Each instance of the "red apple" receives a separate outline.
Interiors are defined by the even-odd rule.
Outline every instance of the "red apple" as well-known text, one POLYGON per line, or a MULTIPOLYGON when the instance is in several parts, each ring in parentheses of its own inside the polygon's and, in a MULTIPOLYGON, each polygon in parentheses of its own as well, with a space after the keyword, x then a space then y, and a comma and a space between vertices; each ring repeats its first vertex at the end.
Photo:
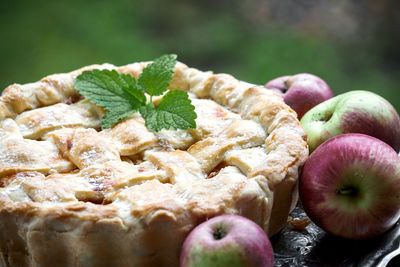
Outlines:
POLYGON ((266 267, 273 266, 273 252, 271 244, 263 229, 249 219, 236 215, 221 215, 206 221, 194 228, 185 241, 181 252, 180 263, 180 267, 239 267, 243 266, 260 267, 266 267))
POLYGON ((305 211, 312 221, 326 231, 334 235, 351 239, 364 239, 376 236, 386 231, 396 223, 400 216, 400 159, 396 152, 390 146, 376 138, 362 134, 343 134, 330 139, 318 147, 310 156, 303 168, 299 183, 299 194, 305 211))
POLYGON ((297 112, 299 119, 309 110, 318 104, 332 97, 333 97, 333 93, 328 85, 320 78, 316 76, 311 74, 304 73, 291 76, 283 76, 270 81, 265 86, 266 88, 274 90, 283 93, 284 102, 297 112))

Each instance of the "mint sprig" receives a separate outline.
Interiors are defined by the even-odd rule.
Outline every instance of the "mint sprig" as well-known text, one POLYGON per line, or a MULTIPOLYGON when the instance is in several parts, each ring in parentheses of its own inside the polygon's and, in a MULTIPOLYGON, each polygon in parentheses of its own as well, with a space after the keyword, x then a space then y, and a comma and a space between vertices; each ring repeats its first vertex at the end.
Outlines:
POLYGON ((164 94, 172 79, 176 62, 176 55, 164 55, 154 61, 144 69, 138 79, 128 75, 119 73, 114 70, 98 70, 86 71, 77 77, 75 83, 75 88, 86 98, 105 109, 105 114, 102 120, 102 128, 110 128, 119 122, 132 116, 132 114, 139 111, 145 121, 147 128, 153 131, 159 131, 163 129, 181 129, 196 128, 195 120, 197 117, 187 93, 182 91, 170 91, 165 94, 160 101, 158 106, 154 106, 152 102, 152 96, 158 96, 164 94), (146 101, 145 92, 150 96, 150 100, 146 101))

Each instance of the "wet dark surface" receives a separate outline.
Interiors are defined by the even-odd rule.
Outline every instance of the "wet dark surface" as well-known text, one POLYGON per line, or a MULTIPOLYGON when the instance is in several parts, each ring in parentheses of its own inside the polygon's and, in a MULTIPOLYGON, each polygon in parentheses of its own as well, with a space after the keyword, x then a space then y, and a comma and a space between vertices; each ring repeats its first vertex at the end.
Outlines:
MULTIPOLYGON (((367 267, 384 266, 393 267, 395 266, 400 267, 400 256, 396 256, 387 264, 383 264, 387 259, 389 254, 391 255, 396 254, 395 250, 400 247, 400 225, 398 222, 395 227, 380 237, 371 240, 363 241, 356 241, 346 240, 334 237, 326 233, 314 224, 310 223, 303 231, 296 230, 289 224, 278 234, 271 238, 275 254, 275 266, 280 267, 292 266, 317 267, 321 267, 325 266, 334 267, 338 266, 342 267, 354 266, 367 267)), ((296 218, 305 218, 306 216, 301 207, 298 207, 292 212, 291 217, 296 218)))

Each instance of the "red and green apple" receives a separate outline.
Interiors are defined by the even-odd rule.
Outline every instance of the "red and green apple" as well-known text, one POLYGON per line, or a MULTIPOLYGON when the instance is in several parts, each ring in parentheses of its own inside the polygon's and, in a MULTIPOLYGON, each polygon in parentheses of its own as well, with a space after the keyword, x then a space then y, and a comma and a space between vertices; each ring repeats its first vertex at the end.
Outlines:
POLYGON ((220 215, 204 222, 193 229, 186 239, 181 252, 180 263, 180 267, 240 267, 244 266, 261 267, 273 267, 274 258, 271 243, 262 228, 252 221, 244 217, 236 215, 220 215))
POLYGON ((337 135, 345 133, 363 133, 377 138, 387 143, 398 152, 400 149, 400 118, 394 107, 386 100, 377 94, 367 91, 351 91, 337 96, 319 104, 307 112, 300 121, 307 134, 307 138, 310 151, 312 151, 325 141, 337 135))
POLYGON ((400 157, 389 145, 373 137, 362 134, 343 134, 332 138, 320 145, 310 156, 303 167, 299 182, 299 195, 305 211, 312 221, 326 231, 334 235, 350 239, 365 239, 379 235, 391 228, 398 220, 400 216, 400 157))

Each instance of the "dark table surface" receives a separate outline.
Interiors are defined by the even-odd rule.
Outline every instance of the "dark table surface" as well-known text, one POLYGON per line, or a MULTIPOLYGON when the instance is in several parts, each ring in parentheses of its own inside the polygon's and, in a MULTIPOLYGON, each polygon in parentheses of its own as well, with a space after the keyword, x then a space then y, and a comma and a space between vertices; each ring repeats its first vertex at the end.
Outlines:
MULTIPOLYGON (((275 254, 275 266, 280 267, 292 266, 313 267, 354 267, 360 267, 400 267, 400 249, 400 224, 398 223, 391 230, 379 237, 371 240, 357 241, 346 240, 334 237, 326 233, 314 224, 310 223, 304 230, 296 230, 289 224, 279 233, 271 238, 275 254)), ((304 212, 299 205, 290 215, 294 218, 307 218, 304 212)))

